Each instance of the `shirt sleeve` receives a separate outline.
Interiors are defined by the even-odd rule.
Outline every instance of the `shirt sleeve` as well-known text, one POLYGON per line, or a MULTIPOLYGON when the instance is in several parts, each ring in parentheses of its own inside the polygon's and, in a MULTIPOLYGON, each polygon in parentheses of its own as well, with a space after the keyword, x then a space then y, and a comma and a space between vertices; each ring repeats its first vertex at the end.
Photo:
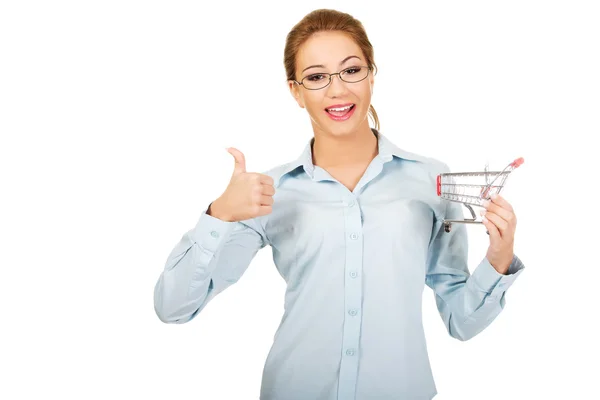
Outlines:
POLYGON ((218 294, 239 280, 258 251, 267 245, 267 241, 259 222, 254 219, 236 222, 223 221, 206 213, 207 209, 201 215, 194 228, 185 233, 169 254, 162 272, 154 288, 154 305, 155 311, 160 320, 166 323, 185 323, 191 320, 218 294))
MULTIPOLYGON (((485 257, 470 275, 468 267, 468 242, 466 224, 462 223, 451 224, 451 232, 445 232, 443 221, 440 217, 434 224, 433 238, 430 244, 427 263, 426 283, 434 292, 437 307, 444 323, 450 335, 458 340, 467 340, 475 336, 488 326, 504 308, 506 292, 525 267, 515 254, 509 268, 507 275, 499 274, 485 257)), ((463 204, 446 200, 442 200, 445 204, 443 219, 463 219, 463 204)))

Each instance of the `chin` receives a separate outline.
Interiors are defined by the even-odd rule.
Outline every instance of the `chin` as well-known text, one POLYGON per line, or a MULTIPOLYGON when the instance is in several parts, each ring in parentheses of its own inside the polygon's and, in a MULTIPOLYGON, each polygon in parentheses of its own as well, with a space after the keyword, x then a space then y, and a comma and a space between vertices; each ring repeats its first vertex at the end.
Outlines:
POLYGON ((328 120, 326 121, 325 130, 331 134, 335 136, 339 136, 352 135, 361 130, 362 125, 358 119, 355 121, 350 120, 343 122, 339 122, 328 120))

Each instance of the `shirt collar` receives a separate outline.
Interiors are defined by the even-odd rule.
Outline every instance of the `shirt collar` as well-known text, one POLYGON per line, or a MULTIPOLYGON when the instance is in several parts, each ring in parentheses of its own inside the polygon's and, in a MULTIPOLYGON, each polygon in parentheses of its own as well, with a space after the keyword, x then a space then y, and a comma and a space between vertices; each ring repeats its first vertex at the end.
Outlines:
MULTIPOLYGON (((384 163, 392 160, 394 156, 407 160, 422 162, 423 158, 416 154, 411 153, 401 149, 394 144, 384 135, 375 129, 371 128, 372 132, 378 139, 378 153, 377 157, 381 158, 384 163)), ((312 161, 312 146, 314 142, 314 137, 312 137, 307 144, 298 158, 291 162, 284 165, 284 167, 276 177, 275 186, 276 188, 279 184, 281 178, 287 174, 302 166, 311 179, 314 177, 314 171, 315 167, 312 161)))

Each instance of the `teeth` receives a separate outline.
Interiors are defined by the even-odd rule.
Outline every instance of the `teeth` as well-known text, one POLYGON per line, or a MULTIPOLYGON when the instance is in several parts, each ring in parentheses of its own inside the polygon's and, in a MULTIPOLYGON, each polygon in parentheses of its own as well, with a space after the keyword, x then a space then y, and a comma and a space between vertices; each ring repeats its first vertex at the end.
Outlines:
POLYGON ((330 108, 327 110, 331 111, 335 111, 338 112, 345 111, 352 107, 352 105, 347 106, 342 108, 330 108))

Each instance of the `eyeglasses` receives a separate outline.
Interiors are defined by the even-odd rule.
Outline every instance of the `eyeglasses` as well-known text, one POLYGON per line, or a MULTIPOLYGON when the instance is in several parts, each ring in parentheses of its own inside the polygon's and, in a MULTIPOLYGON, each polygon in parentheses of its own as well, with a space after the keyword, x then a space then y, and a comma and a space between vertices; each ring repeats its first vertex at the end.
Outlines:
POLYGON ((356 83, 366 79, 371 68, 364 66, 354 66, 345 69, 337 73, 318 73, 309 75, 303 78, 301 82, 293 81, 309 90, 318 90, 326 87, 331 83, 333 75, 338 75, 341 80, 348 83, 356 83))

